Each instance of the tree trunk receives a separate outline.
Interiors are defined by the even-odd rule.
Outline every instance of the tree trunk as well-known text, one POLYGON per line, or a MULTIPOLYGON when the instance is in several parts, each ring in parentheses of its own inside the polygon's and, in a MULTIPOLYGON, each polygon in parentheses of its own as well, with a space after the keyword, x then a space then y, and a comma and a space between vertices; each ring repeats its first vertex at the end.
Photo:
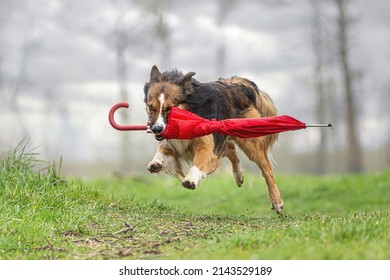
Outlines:
MULTIPOLYGON (((315 59, 314 80, 317 103, 316 107, 317 123, 325 123, 326 111, 326 100, 324 68, 325 68, 325 54, 323 29, 321 7, 321 1, 317 0, 311 0, 312 16, 312 43, 315 59)), ((321 174, 325 174, 327 170, 326 161, 327 163, 327 156, 326 152, 327 144, 326 130, 320 130, 320 139, 317 150, 317 172, 321 174)))
POLYGON ((345 96, 347 120, 347 132, 348 154, 348 170, 351 172, 362 172, 363 170, 361 149, 358 136, 356 129, 357 127, 355 98, 354 93, 352 75, 349 59, 348 38, 347 34, 348 30, 348 21, 347 19, 344 0, 336 0, 338 11, 338 26, 339 52, 343 75, 345 96))
POLYGON ((216 51, 216 67, 215 69, 217 77, 224 77, 226 70, 226 50, 227 52, 226 44, 226 40, 225 31, 223 27, 227 16, 233 9, 236 4, 236 0, 218 0, 218 6, 217 23, 219 30, 220 28, 219 40, 216 51))
MULTIPOLYGON (((128 63, 126 53, 128 47, 129 41, 129 36, 128 31, 129 27, 126 24, 124 19, 126 11, 123 7, 117 7, 122 10, 120 10, 114 32, 115 32, 116 48, 116 55, 118 87, 119 91, 120 100, 126 101, 129 100, 128 83, 128 63)), ((129 133, 120 133, 120 148, 119 152, 120 164, 120 171, 126 171, 130 164, 130 152, 129 133)), ((120 117, 120 122, 125 124, 128 123, 128 114, 125 110, 121 110, 119 115, 120 117)))
MULTIPOLYGON (((129 97, 127 83, 127 63, 125 55, 125 48, 119 47, 117 44, 117 71, 118 81, 120 100, 128 101, 129 97)), ((121 133, 120 136, 121 137, 120 142, 120 168, 123 172, 128 168, 130 159, 129 156, 130 143, 129 142, 129 133, 121 133)), ((127 110, 120 110, 120 122, 125 124, 129 123, 128 119, 127 110)), ((121 40, 119 37, 117 40, 121 40)))

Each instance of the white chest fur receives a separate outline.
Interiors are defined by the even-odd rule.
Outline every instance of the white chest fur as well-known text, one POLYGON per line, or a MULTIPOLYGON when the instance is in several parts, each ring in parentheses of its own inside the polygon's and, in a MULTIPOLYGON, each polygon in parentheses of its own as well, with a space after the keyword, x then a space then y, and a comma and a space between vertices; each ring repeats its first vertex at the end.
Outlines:
POLYGON ((181 166, 184 170, 182 171, 186 172, 192 164, 192 162, 194 155, 190 148, 190 143, 192 143, 188 140, 178 140, 174 139, 168 140, 164 139, 162 143, 163 146, 170 149, 175 153, 175 157, 181 166))

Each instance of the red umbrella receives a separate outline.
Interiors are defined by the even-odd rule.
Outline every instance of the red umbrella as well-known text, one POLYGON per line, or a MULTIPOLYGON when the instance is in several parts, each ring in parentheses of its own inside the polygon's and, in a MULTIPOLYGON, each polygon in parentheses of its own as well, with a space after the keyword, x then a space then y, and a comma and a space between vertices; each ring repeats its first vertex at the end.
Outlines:
MULTIPOLYGON (((302 129, 308 127, 331 127, 331 124, 316 124, 308 125, 292 117, 286 115, 270 117, 250 118, 229 119, 216 121, 216 119, 208 120, 188 111, 183 110, 173 106, 168 117, 168 122, 166 128, 161 135, 167 139, 190 139, 210 134, 214 132, 244 138, 258 137, 281 132, 302 129)), ((122 126, 115 123, 113 116, 116 110, 121 107, 129 108, 127 103, 122 102, 115 105, 111 108, 109 115, 109 120, 112 126, 119 130, 146 130, 148 126, 122 126)))

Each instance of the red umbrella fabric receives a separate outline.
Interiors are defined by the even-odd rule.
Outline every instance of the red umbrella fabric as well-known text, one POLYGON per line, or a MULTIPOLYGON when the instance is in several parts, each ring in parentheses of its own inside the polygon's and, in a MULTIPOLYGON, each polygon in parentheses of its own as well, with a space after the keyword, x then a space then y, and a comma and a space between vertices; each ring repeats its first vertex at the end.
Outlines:
POLYGON ((161 135, 167 139, 190 139, 210 134, 214 132, 242 138, 247 138, 258 137, 281 132, 306 128, 306 124, 292 117, 286 115, 270 117, 252 118, 227 119, 218 121, 214 119, 208 120, 188 111, 183 110, 176 107, 172 107, 168 119, 167 127, 166 128, 161 135))

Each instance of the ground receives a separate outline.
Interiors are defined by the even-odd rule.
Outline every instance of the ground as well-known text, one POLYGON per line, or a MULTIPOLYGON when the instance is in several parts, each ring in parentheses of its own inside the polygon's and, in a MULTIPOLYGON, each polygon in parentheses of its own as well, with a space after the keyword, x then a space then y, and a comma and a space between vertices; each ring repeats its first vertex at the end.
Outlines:
POLYGON ((266 187, 260 175, 245 173, 246 181, 241 188, 236 187, 233 179, 229 174, 219 173, 206 180, 194 191, 184 189, 176 179, 152 176, 145 173, 135 177, 115 178, 107 177, 86 181, 60 176, 59 166, 51 165, 44 169, 34 168, 38 163, 35 155, 27 154, 19 149, 1 157, 0 170, 0 228, 0 259, 390 259, 389 201, 390 197, 390 169, 377 173, 321 177, 302 175, 276 175, 285 203, 283 215, 276 215, 270 208, 267 198, 266 187))

